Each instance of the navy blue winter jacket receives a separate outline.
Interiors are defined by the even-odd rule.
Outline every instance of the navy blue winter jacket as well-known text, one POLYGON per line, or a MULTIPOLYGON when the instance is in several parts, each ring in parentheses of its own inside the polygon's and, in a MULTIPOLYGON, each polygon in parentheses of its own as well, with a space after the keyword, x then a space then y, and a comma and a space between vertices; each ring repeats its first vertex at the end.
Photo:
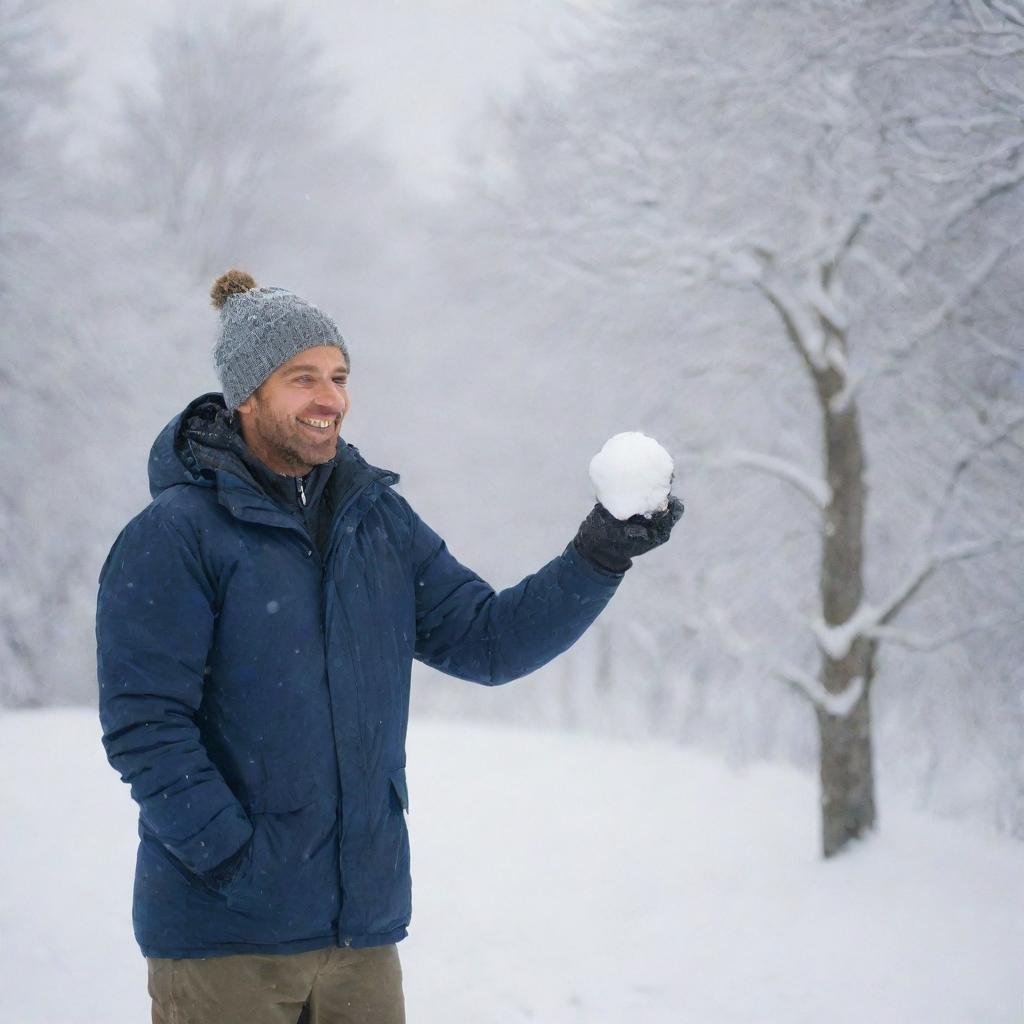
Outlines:
POLYGON ((323 558, 302 520, 275 503, 231 452, 206 449, 185 429, 198 408, 221 398, 207 394, 170 422, 155 441, 148 464, 153 501, 121 531, 101 571, 97 616, 99 707, 106 753, 139 804, 139 837, 133 916, 136 937, 146 957, 204 957, 245 952, 288 953, 336 945, 374 946, 402 939, 411 916, 405 744, 413 657, 450 674, 485 684, 501 684, 535 670, 575 642, 607 603, 622 578, 593 567, 572 547, 516 586, 498 593, 453 557, 443 542, 393 489, 397 475, 368 465, 355 449, 341 441, 331 478, 333 514, 323 558))

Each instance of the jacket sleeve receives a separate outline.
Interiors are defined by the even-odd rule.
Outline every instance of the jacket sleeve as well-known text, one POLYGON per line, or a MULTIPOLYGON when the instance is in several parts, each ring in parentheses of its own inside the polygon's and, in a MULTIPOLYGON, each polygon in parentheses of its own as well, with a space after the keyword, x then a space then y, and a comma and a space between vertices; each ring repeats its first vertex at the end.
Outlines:
POLYGON ((101 571, 96 623, 100 718, 106 755, 139 804, 141 823, 177 858, 197 875, 207 873, 242 848, 253 832, 247 815, 204 748, 195 718, 203 696, 204 670, 213 635, 215 594, 193 545, 163 519, 164 511, 151 506, 123 530, 101 571))
POLYGON ((613 595, 624 575, 603 571, 585 560, 570 543, 563 553, 515 586, 498 592, 453 557, 443 540, 413 513, 416 614, 416 658, 446 673, 490 686, 505 683, 534 671, 571 647, 591 624, 613 595))

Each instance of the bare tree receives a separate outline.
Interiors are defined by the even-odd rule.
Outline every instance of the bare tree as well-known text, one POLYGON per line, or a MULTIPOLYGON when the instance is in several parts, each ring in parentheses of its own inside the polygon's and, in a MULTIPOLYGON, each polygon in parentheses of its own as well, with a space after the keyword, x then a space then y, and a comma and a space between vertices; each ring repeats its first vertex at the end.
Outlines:
MULTIPOLYGON (((676 626, 711 635, 747 674, 784 680, 813 706, 818 731, 824 855, 832 856, 876 825, 872 702, 884 650, 915 651, 934 674, 956 673, 950 654, 1012 630, 1020 595, 1011 584, 1024 534, 1019 516, 1024 425, 1014 278, 1021 273, 1023 28, 1011 5, 975 2, 817 3, 805 0, 769 5, 736 0, 712 7, 637 0, 604 26, 566 97, 535 90, 509 120, 511 175, 492 192, 493 213, 531 263, 547 268, 536 286, 554 304, 571 294, 590 309, 572 313, 592 352, 597 333, 636 369, 637 358, 661 369, 665 390, 645 378, 657 426, 689 453, 691 471, 743 467, 780 482, 807 509, 745 575, 721 563, 751 556, 719 526, 695 603, 676 626), (964 588, 989 587, 990 607, 979 617, 961 600, 964 588), (625 311, 641 316, 646 344, 625 342, 625 311), (707 394, 694 414, 681 407, 698 377, 707 394), (776 357, 776 338, 789 350, 789 366, 776 357)), ((1002 694, 1013 682, 994 678, 987 685, 1002 694)), ((961 691, 983 682, 959 676, 961 691)))
POLYGON ((58 142, 53 119, 54 112, 62 107, 69 75, 61 65, 47 3, 30 3, 25 0, 1 0, 0 15, 0 141, 0 294, 9 294, 16 285, 20 261, 27 253, 37 251, 46 237, 46 219, 42 211, 47 196, 55 189, 59 176, 57 168, 58 142))
MULTIPOLYGON (((33 515, 18 477, 23 465, 22 424, 41 410, 39 398, 47 391, 40 378, 42 364, 50 371, 66 363, 66 354, 51 344, 61 319, 54 303, 41 302, 52 261, 59 255, 59 238, 52 221, 64 200, 57 117, 64 100, 67 78, 47 4, 0 0, 0 292, 5 312, 0 324, 0 456, 7 480, 0 490, 0 560, 5 584, 0 590, 0 620, 5 654, 0 682, 0 702, 30 702, 38 692, 30 661, 40 645, 40 634, 54 638, 56 620, 44 619, 33 586, 45 576, 45 566, 37 564, 22 525, 33 515)), ((37 459, 48 446, 43 442, 36 452, 37 459)))
POLYGON ((351 178, 362 150, 340 148, 342 89, 325 68, 323 44, 282 5, 228 5, 216 8, 186 7, 173 22, 156 33, 152 45, 156 76, 152 91, 124 91, 124 119, 116 147, 114 181, 128 208, 154 222, 161 236, 202 282, 236 259, 251 257, 254 247, 292 237, 324 215, 324 207, 351 178))
POLYGON ((359 144, 339 155, 337 91, 317 65, 318 48, 305 28, 296 28, 279 8, 222 8, 201 15, 196 5, 156 39, 156 89, 147 99, 134 94, 114 151, 105 150, 99 166, 67 162, 60 142, 66 103, 60 51, 45 4, 0 1, 0 293, 4 299, 0 449, 5 471, 0 491, 4 585, 0 590, 0 634, 8 654, 0 681, 0 702, 12 705, 94 700, 94 607, 96 574, 118 528, 147 501, 145 461, 153 436, 200 389, 217 387, 209 354, 216 322, 205 295, 212 273, 240 259, 271 280, 327 280, 359 259, 367 263, 366 224, 385 181, 359 144), (274 273, 283 264, 294 277, 274 273))

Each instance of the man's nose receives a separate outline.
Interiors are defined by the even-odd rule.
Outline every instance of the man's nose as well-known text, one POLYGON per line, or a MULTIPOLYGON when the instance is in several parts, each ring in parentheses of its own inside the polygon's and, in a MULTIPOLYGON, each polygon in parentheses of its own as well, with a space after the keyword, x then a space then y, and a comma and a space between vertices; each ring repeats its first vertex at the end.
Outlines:
POLYGON ((333 382, 325 381, 317 385, 313 396, 314 404, 318 407, 318 411, 329 412, 336 414, 344 410, 347 405, 347 397, 334 386, 333 382))

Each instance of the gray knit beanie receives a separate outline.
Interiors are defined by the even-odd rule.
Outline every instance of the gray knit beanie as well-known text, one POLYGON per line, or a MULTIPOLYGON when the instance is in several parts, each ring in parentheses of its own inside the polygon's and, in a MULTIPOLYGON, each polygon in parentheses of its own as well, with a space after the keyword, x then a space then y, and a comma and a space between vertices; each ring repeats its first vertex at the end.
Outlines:
POLYGON ((334 321, 323 312, 290 291, 275 287, 258 287, 254 279, 244 271, 230 270, 215 281, 210 293, 213 305, 220 310, 221 328, 214 350, 214 360, 227 408, 233 410, 244 401, 279 367, 301 351, 318 346, 338 347, 350 365, 347 346, 334 321))

